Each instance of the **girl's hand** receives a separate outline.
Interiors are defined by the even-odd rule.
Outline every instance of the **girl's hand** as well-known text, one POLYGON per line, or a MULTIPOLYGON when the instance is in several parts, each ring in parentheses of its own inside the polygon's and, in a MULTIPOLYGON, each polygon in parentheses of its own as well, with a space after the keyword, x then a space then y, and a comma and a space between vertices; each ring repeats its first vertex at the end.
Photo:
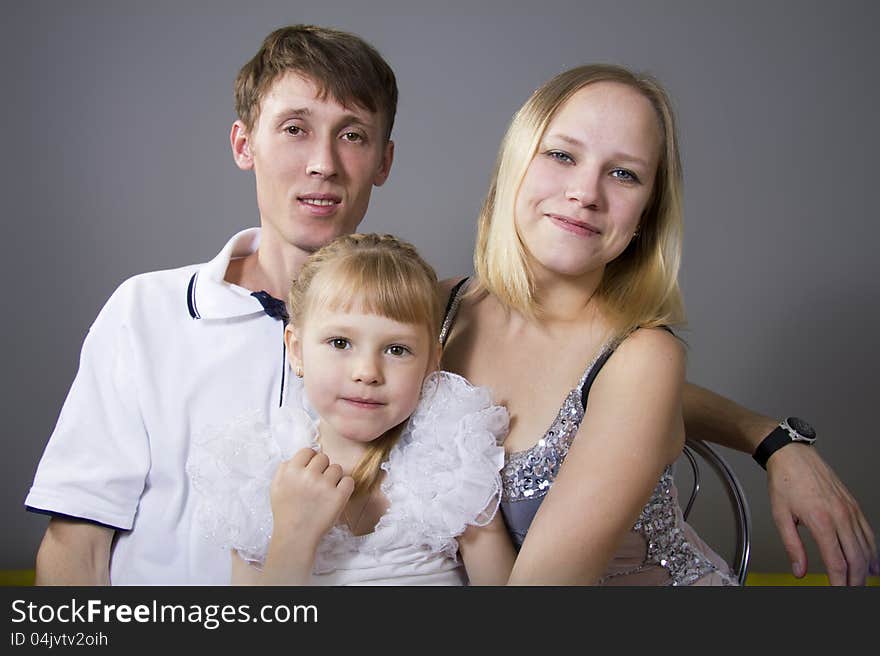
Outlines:
POLYGON ((294 454, 290 460, 281 463, 275 473, 270 489, 270 497, 274 520, 274 534, 280 536, 292 536, 299 540, 312 539, 315 546, 337 520, 353 492, 354 482, 350 476, 344 476, 340 465, 330 464, 329 457, 310 448, 304 448, 294 454))
POLYGON ((264 583, 291 585, 303 585, 308 583, 319 541, 334 524, 354 491, 354 480, 349 476, 345 476, 340 465, 331 465, 328 457, 308 447, 296 452, 291 459, 279 465, 270 487, 270 499, 274 520, 273 535, 270 542, 263 574, 264 583))

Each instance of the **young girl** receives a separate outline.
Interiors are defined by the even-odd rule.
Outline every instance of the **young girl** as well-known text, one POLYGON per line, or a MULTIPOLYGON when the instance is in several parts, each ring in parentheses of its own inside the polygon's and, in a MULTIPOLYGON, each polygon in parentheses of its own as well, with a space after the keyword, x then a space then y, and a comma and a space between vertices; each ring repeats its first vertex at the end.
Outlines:
POLYGON ((460 551, 470 584, 505 584, 513 564, 513 551, 498 510, 503 449, 499 445, 507 430, 507 411, 493 404, 490 393, 453 374, 437 371, 440 352, 438 334, 443 314, 435 274, 410 245, 389 236, 353 235, 341 237, 310 256, 293 285, 289 296, 290 320, 284 335, 290 362, 303 387, 293 383, 282 419, 269 426, 257 414, 195 437, 187 468, 196 492, 200 525, 217 544, 233 550, 233 583, 298 585, 319 584, 455 585, 466 581, 455 554, 460 551))

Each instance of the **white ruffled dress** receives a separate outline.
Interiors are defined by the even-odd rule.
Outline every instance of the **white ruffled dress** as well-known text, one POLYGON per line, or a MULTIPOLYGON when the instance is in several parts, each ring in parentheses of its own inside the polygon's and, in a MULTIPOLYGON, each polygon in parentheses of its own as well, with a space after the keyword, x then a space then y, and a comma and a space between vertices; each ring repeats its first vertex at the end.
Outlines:
MULTIPOLYGON (((446 371, 429 375, 423 386, 420 402, 382 468, 387 473, 380 487, 390 504, 372 533, 355 537, 344 523, 332 527, 318 548, 312 579, 314 585, 461 585, 467 578, 457 558, 458 538, 468 525, 485 525, 496 515, 501 487, 500 470, 505 462, 502 442, 508 430, 508 411, 493 403, 490 392, 446 371)), ((316 427, 301 391, 292 397, 277 419, 270 423, 257 411, 224 426, 211 428, 194 437, 187 466, 195 496, 197 526, 207 539, 224 548, 237 550, 244 559, 258 565, 265 560, 273 524, 268 490, 278 464, 306 446, 319 450, 316 427)))

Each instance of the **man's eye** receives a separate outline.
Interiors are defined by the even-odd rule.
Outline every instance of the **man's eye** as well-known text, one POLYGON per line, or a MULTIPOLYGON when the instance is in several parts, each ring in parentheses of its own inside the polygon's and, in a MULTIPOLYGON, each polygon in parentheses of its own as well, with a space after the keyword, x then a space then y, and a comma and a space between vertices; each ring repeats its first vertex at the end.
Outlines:
POLYGON ((304 131, 302 128, 296 125, 291 125, 284 129, 289 134, 293 136, 297 136, 303 133, 304 131))
POLYGON ((343 139, 355 143, 360 143, 364 141, 365 137, 361 134, 357 132, 347 132, 343 134, 343 139))

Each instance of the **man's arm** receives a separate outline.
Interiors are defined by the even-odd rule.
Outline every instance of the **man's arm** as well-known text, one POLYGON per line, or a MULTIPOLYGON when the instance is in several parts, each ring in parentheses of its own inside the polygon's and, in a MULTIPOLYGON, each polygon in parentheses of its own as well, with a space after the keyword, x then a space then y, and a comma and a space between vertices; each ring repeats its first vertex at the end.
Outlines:
POLYGON ((84 521, 54 517, 50 521, 38 551, 36 559, 36 585, 110 585, 109 564, 111 543, 115 532, 113 529, 84 521))
MULTIPOLYGON (((873 531, 855 499, 814 447, 801 444, 791 444, 773 453, 767 463, 769 493, 774 520, 792 564, 792 573, 801 578, 807 572, 807 555, 797 529, 798 524, 804 524, 815 539, 826 567, 831 585, 863 585, 868 574, 880 574, 880 559, 873 531)), ((752 454, 760 443, 778 425, 778 420, 757 414, 707 389, 688 383, 684 391, 684 416, 687 435, 752 454)))
POLYGON ((755 413, 727 398, 719 395, 705 388, 686 382, 684 387, 683 406, 686 432, 689 437, 693 437, 716 443, 751 455, 760 443, 778 424, 778 420, 755 413))
POLYGON ((136 355, 144 347, 133 340, 131 328, 151 319, 139 307, 151 308, 143 276, 129 279, 116 290, 99 313, 84 340, 78 371, 39 464, 25 502, 27 510, 52 516, 37 555, 37 583, 42 584, 109 584, 108 566, 114 533, 131 529, 151 464, 150 445, 137 393, 145 379, 138 362, 150 362, 146 354, 136 355))

